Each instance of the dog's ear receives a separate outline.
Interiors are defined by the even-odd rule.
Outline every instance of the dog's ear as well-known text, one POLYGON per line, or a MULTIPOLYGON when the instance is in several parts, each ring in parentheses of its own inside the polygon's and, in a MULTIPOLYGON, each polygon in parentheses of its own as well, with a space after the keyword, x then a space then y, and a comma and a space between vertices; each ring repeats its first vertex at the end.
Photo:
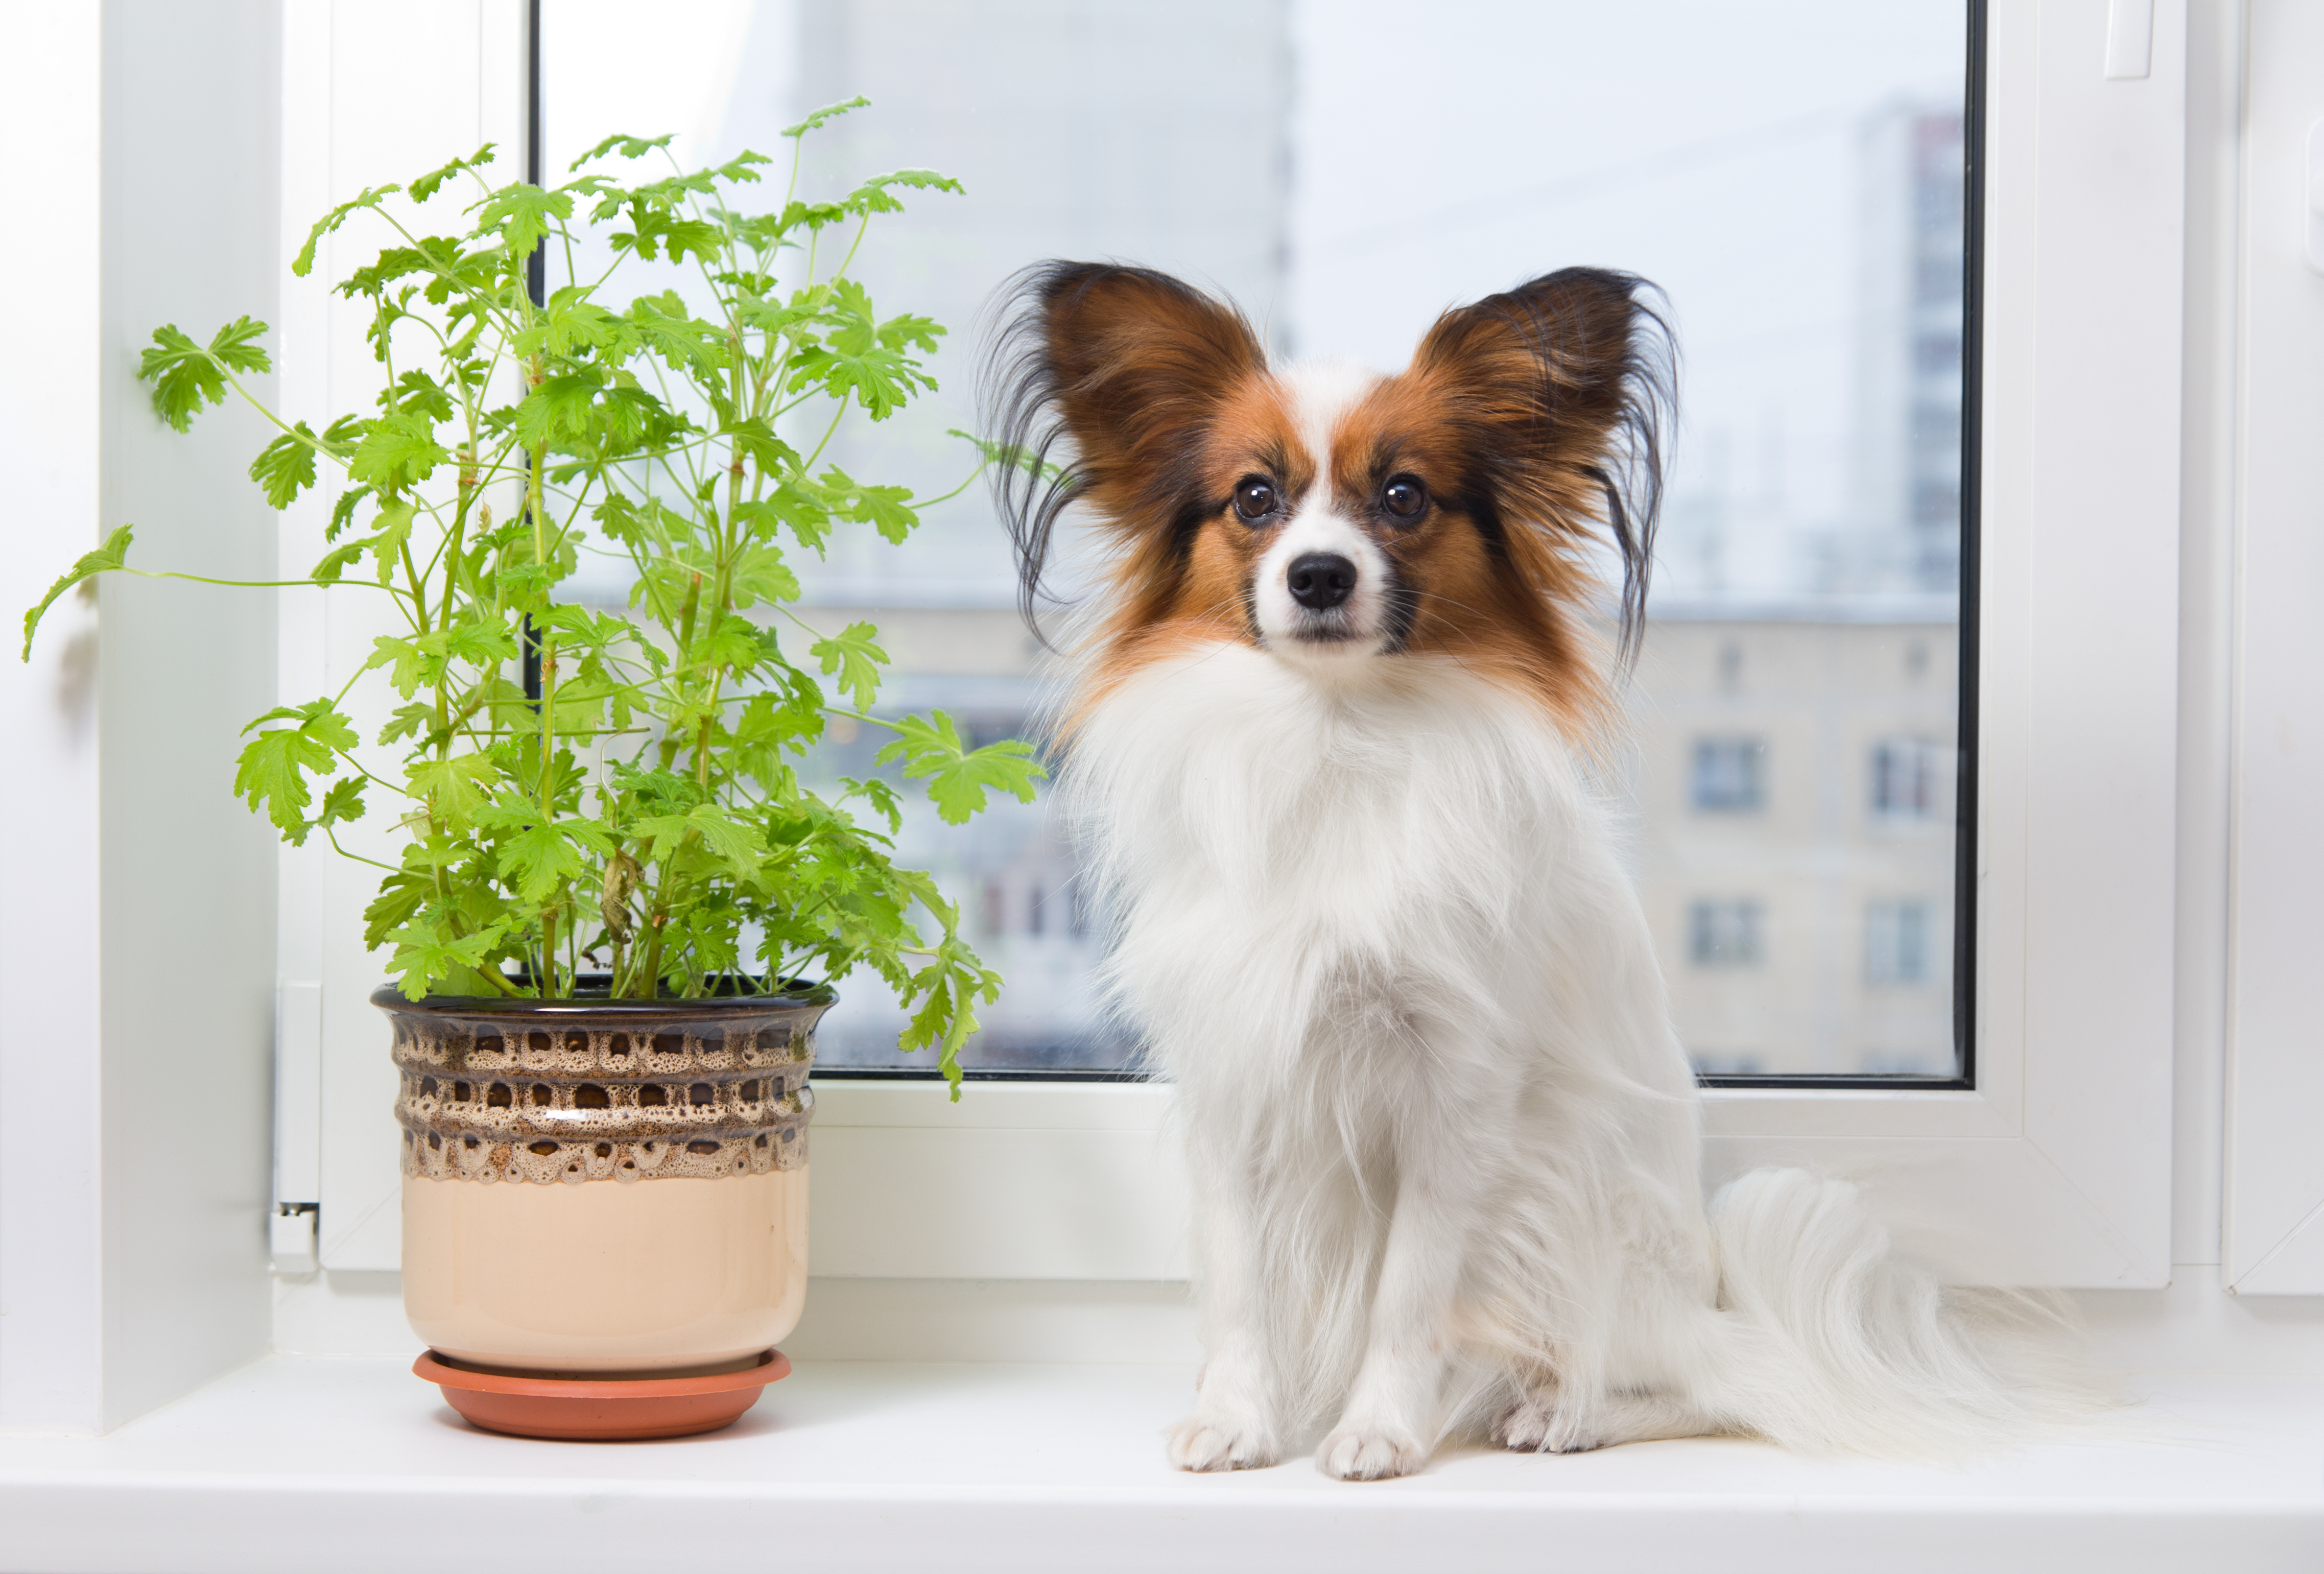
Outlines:
POLYGON ((1506 522, 1577 538, 1590 536, 1591 518, 1601 517, 1622 563, 1620 653, 1632 658, 1639 640, 1662 494, 1665 433, 1674 416, 1676 364, 1674 345, 1652 286, 1633 274, 1572 267, 1443 315, 1415 353, 1412 373, 1438 391, 1468 430, 1506 522))
POLYGON ((1206 428, 1229 391, 1266 366, 1264 351, 1248 322, 1231 308, 1159 272, 1113 264, 1050 262, 1019 273, 1001 297, 1002 327, 990 337, 979 392, 984 434, 1005 452, 994 485, 996 502, 1018 550, 1021 612, 1034 621, 1056 519, 1068 503, 1085 499, 1134 536, 1168 531, 1198 482, 1194 466, 1206 428), (1052 468, 1051 453, 1068 436, 1074 454, 1070 465, 1052 468))

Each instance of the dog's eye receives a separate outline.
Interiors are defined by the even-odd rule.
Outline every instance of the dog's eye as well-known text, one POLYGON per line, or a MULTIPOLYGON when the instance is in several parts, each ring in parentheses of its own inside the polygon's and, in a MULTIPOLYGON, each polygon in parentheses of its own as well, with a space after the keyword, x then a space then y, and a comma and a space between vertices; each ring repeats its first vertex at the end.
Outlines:
POLYGON ((1247 478, 1238 484, 1234 496, 1234 504, 1239 516, 1246 521, 1256 522, 1276 512, 1277 509, 1277 494, 1273 484, 1263 478, 1254 476, 1247 478))
POLYGON ((1381 493, 1382 505, 1392 515, 1407 520, 1416 517, 1426 505, 1426 493, 1419 479, 1408 474, 1399 474, 1389 478, 1381 493))

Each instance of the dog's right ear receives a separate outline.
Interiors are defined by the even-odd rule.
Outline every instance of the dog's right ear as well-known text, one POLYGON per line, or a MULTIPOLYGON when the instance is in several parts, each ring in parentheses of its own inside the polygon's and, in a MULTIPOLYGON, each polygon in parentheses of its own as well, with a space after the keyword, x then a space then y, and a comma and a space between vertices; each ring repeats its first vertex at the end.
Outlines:
POLYGON ((983 434, 1008 455, 994 483, 996 503, 1012 536, 1019 567, 1020 611, 1034 623, 1056 519, 1069 502, 1088 500, 1122 533, 1152 540, 1167 534, 1201 484, 1194 466, 1208 424, 1231 389, 1266 368, 1265 353, 1248 322, 1231 308, 1159 272, 1112 264, 1050 261, 1019 272, 1000 296, 1001 329, 990 337, 979 388, 983 434), (1052 449, 1070 437, 1072 463, 1051 469, 1052 449))

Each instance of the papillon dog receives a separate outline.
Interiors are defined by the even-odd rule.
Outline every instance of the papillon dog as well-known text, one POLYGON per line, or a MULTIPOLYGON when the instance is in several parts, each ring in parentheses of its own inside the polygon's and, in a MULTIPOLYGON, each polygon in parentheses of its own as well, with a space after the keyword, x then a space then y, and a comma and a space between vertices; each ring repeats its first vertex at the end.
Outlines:
POLYGON ((1366 1480, 1416 1471, 1443 1440, 1480 1431, 1508 1448, 1563 1452, 1654 1438, 1742 1432, 1819 1451, 1939 1452, 2004 1436, 2034 1404, 1965 1299, 1896 1257, 1848 1183, 1793 1169, 1754 1172, 1703 1201, 1698 1094, 1600 782, 1619 720, 1616 685, 1640 631, 1673 396, 1675 352, 1651 286, 1625 272, 1569 268, 1443 315, 1393 376, 1329 363, 1273 368, 1249 322, 1230 306, 1164 274, 1123 265, 1054 262, 1020 275, 985 367, 986 429, 1013 457, 998 486, 1033 616, 1063 511, 1080 504, 1111 548, 1056 729, 1065 805, 1111 919, 1110 996, 1176 1092, 1190 1177, 1205 1358, 1193 1413, 1167 1433, 1169 1459, 1191 1471, 1267 1467, 1318 1433, 1326 1474, 1366 1480), (1598 635, 1600 562, 1619 563, 1618 634, 1598 635))

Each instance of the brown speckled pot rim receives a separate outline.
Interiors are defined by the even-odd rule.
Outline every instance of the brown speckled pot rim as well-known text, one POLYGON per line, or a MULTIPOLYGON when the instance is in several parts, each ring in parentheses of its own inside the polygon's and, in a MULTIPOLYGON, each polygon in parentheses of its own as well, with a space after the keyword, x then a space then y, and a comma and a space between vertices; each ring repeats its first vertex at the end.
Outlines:
POLYGON ((384 1011, 456 1017, 471 1017, 557 1018, 585 1017, 620 1020, 678 1017, 708 1019, 812 1011, 817 1018, 838 1000, 835 990, 822 984, 777 993, 643 999, 586 996, 548 999, 429 995, 413 1002, 393 985, 375 989, 369 998, 372 1004, 384 1011))

